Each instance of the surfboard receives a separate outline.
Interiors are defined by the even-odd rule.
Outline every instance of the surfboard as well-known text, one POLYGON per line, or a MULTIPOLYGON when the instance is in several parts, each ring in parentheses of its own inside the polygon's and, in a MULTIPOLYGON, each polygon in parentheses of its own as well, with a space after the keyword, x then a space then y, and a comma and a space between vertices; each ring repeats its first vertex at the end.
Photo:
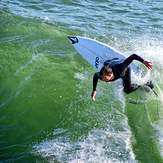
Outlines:
MULTIPOLYGON (((96 68, 99 72, 104 65, 104 62, 107 60, 112 60, 113 58, 126 59, 126 57, 122 54, 109 46, 99 42, 92 39, 81 37, 71 36, 67 36, 68 39, 73 46, 80 55, 89 63, 95 68, 96 68)), ((133 62, 130 64, 131 70, 131 78, 132 80, 132 76, 137 76, 141 78, 145 76, 145 74, 143 70, 133 62)))
MULTIPOLYGON (((122 54, 109 46, 94 40, 88 38, 71 36, 67 36, 68 39, 73 46, 80 55, 89 63, 95 68, 96 68, 99 72, 104 65, 104 62, 107 60, 111 60, 115 58, 124 59, 128 58, 126 57, 122 54)), ((131 70, 131 82, 140 85, 146 84, 146 83, 149 79, 145 72, 138 66, 133 62, 130 64, 131 70)), ((153 90, 154 86, 153 84, 153 88, 151 88, 156 96, 158 96, 156 92, 153 90)))

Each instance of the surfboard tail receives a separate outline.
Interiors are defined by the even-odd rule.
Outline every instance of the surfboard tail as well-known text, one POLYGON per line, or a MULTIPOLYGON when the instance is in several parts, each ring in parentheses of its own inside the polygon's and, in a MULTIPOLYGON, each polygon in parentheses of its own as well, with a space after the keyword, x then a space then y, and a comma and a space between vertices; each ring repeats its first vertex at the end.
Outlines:
POLYGON ((67 36, 67 37, 72 45, 73 44, 74 44, 79 42, 78 38, 73 36, 67 36))

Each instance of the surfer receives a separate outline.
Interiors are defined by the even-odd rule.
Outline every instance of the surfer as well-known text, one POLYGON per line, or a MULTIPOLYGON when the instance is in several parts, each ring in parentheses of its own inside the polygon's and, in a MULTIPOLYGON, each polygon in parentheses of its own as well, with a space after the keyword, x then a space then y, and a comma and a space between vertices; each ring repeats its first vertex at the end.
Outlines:
MULTIPOLYGON (((122 78, 123 81, 124 91, 127 95, 128 94, 138 89, 140 86, 136 84, 131 84, 131 70, 129 65, 130 65, 133 60, 137 60, 144 64, 149 70, 151 70, 153 66, 152 67, 152 62, 147 62, 149 61, 145 60, 139 56, 135 54, 133 54, 130 56, 125 60, 120 59, 116 58, 115 58, 111 60, 107 60, 104 62, 104 66, 101 68, 100 72, 96 72, 94 75, 93 80, 93 90, 91 96, 94 101, 95 101, 96 89, 97 84, 98 80, 99 79, 106 82, 111 82, 116 80, 120 78, 122 78)), ((150 80, 146 85, 150 87, 152 90, 154 87, 154 86, 150 80)))

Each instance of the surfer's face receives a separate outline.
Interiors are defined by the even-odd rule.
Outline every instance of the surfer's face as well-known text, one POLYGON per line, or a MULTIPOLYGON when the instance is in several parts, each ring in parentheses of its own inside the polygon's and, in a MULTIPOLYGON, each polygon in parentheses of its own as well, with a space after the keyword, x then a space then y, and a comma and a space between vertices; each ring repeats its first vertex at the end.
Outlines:
POLYGON ((105 73, 100 77, 102 77, 102 81, 108 82, 114 78, 114 77, 113 73, 111 73, 108 75, 106 75, 105 73))
POLYGON ((102 81, 109 82, 110 80, 110 76, 104 75, 102 76, 100 77, 102 77, 102 81))

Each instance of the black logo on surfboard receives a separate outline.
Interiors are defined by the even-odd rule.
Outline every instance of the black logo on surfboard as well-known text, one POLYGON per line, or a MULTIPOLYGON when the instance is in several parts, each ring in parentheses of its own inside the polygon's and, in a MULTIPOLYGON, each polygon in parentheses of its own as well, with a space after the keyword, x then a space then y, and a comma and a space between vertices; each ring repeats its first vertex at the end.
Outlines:
POLYGON ((70 36, 66 37, 71 41, 72 44, 78 43, 79 42, 77 37, 70 36))
POLYGON ((95 60, 95 66, 98 70, 99 62, 99 57, 96 57, 95 60))

